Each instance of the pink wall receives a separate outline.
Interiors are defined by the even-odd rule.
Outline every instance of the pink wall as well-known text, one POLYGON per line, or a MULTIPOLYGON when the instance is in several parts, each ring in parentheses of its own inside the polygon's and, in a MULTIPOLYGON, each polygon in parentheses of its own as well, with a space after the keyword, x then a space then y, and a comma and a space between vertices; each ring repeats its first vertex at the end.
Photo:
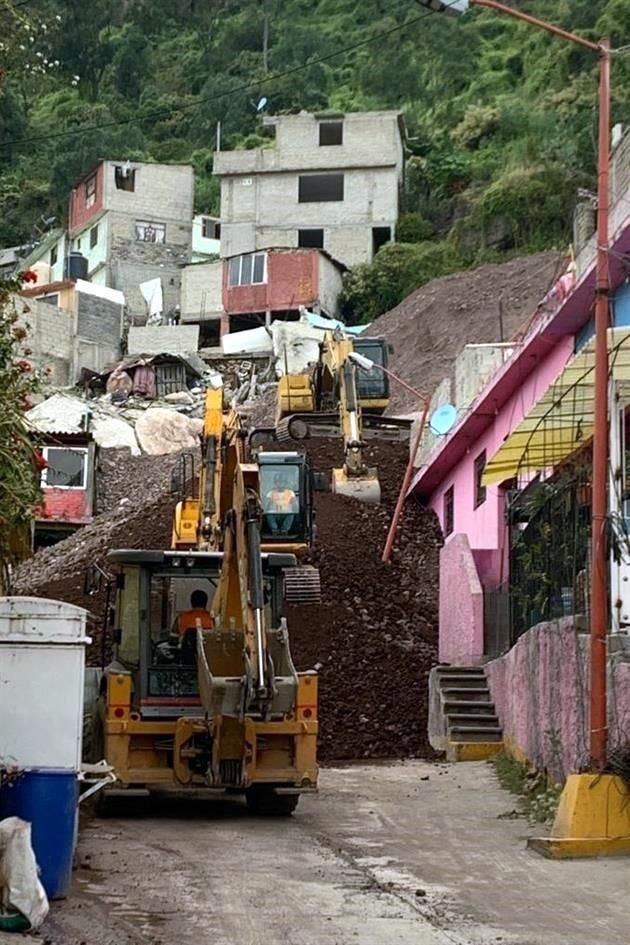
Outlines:
MULTIPOLYGON (((587 634, 576 632, 572 618, 567 618, 540 624, 523 634, 507 654, 486 664, 489 687, 502 727, 507 746, 540 768, 547 770, 557 781, 562 781, 568 773, 576 772, 588 759, 589 727, 588 707, 589 693, 589 639, 587 634)), ((627 655, 620 651, 609 660, 609 734, 611 746, 627 743, 630 736, 630 663, 627 655)))
POLYGON ((439 662, 455 665, 463 665, 480 662, 483 656, 484 629, 483 618, 483 593, 468 540, 465 534, 457 534, 441 549, 439 567, 439 623, 440 627, 439 642, 439 662), (442 628, 449 630, 443 633, 442 628))
POLYGON ((89 491, 85 489, 67 489, 44 486, 42 490, 44 500, 41 518, 47 520, 83 523, 91 521, 92 513, 89 491))
POLYGON ((462 554, 460 545, 449 554, 449 546, 462 536, 466 537, 478 579, 484 588, 492 590, 508 578, 508 560, 507 531, 504 520, 504 491, 500 485, 487 486, 485 501, 475 509, 475 461, 485 448, 488 461, 492 457, 534 403, 538 400, 560 373, 574 350, 573 336, 560 337, 548 355, 523 382, 522 386, 497 413, 494 420, 481 437, 470 443, 467 452, 431 496, 429 504, 444 525, 444 494, 452 485, 454 489, 454 530, 446 539, 441 555, 440 592, 440 657, 442 661, 462 664, 479 662, 483 652, 483 603, 479 604, 468 570, 471 560, 462 554), (462 614, 474 614, 473 626, 462 627, 462 614), (443 573, 442 560, 447 568, 443 573))

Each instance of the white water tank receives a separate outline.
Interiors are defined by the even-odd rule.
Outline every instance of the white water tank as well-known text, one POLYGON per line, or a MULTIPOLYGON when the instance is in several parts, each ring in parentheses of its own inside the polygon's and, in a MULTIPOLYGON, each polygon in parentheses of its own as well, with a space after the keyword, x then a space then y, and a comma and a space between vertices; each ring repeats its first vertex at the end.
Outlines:
POLYGON ((87 611, 76 606, 57 601, 31 597, 0 597, 0 764, 25 768, 47 768, 79 770, 81 761, 85 662, 85 647, 91 640, 85 634, 87 611))

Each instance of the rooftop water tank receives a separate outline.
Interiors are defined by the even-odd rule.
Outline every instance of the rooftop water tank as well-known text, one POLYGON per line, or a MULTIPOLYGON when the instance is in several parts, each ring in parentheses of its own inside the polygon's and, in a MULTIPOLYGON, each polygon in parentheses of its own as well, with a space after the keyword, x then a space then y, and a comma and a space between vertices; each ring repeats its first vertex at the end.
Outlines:
POLYGON ((79 279, 88 280, 88 260, 81 252, 73 251, 65 258, 64 267, 64 278, 75 281, 79 279))

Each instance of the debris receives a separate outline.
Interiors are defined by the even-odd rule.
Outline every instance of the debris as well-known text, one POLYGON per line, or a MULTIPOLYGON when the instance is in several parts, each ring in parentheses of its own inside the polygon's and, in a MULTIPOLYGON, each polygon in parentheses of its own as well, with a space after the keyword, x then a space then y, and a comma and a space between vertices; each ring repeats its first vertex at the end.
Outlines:
POLYGON ((159 407, 155 407, 145 412, 138 420, 136 424, 136 436, 144 452, 153 455, 157 455, 176 452, 182 449, 195 449, 199 444, 199 436, 203 427, 203 420, 189 418, 177 412, 159 407))

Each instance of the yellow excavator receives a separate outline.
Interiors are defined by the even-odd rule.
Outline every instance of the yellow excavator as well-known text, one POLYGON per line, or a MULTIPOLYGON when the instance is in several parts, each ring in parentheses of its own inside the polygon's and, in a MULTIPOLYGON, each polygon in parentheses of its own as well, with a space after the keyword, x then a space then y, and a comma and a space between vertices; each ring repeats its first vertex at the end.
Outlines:
POLYGON ((382 440, 408 440, 411 422, 405 419, 384 417, 384 412, 390 404, 388 375, 377 367, 387 368, 388 344, 380 337, 360 338, 344 334, 340 329, 325 332, 320 347, 319 357, 312 374, 286 374, 279 380, 275 429, 258 429, 251 434, 255 442, 264 442, 264 437, 272 437, 279 441, 304 440, 311 436, 343 435, 344 465, 332 470, 332 490, 369 503, 380 503, 381 493, 377 468, 368 466, 365 456, 366 440, 377 437, 382 440), (373 363, 377 369, 368 371, 352 358, 353 352, 373 363))
POLYGON ((244 795, 254 813, 288 815, 296 808, 300 794, 316 790, 317 675, 297 672, 290 654, 287 605, 311 603, 319 599, 319 574, 298 560, 310 543, 312 531, 312 497, 308 459, 303 453, 262 453, 248 463, 246 438, 236 412, 223 409, 222 391, 207 391, 200 475, 195 476, 191 457, 182 456, 174 478, 182 496, 175 511, 171 550, 113 551, 108 557, 117 570, 113 622, 114 659, 105 671, 102 692, 101 731, 93 750, 115 768, 120 792, 202 788, 244 795), (277 505, 282 492, 284 505, 277 505))

